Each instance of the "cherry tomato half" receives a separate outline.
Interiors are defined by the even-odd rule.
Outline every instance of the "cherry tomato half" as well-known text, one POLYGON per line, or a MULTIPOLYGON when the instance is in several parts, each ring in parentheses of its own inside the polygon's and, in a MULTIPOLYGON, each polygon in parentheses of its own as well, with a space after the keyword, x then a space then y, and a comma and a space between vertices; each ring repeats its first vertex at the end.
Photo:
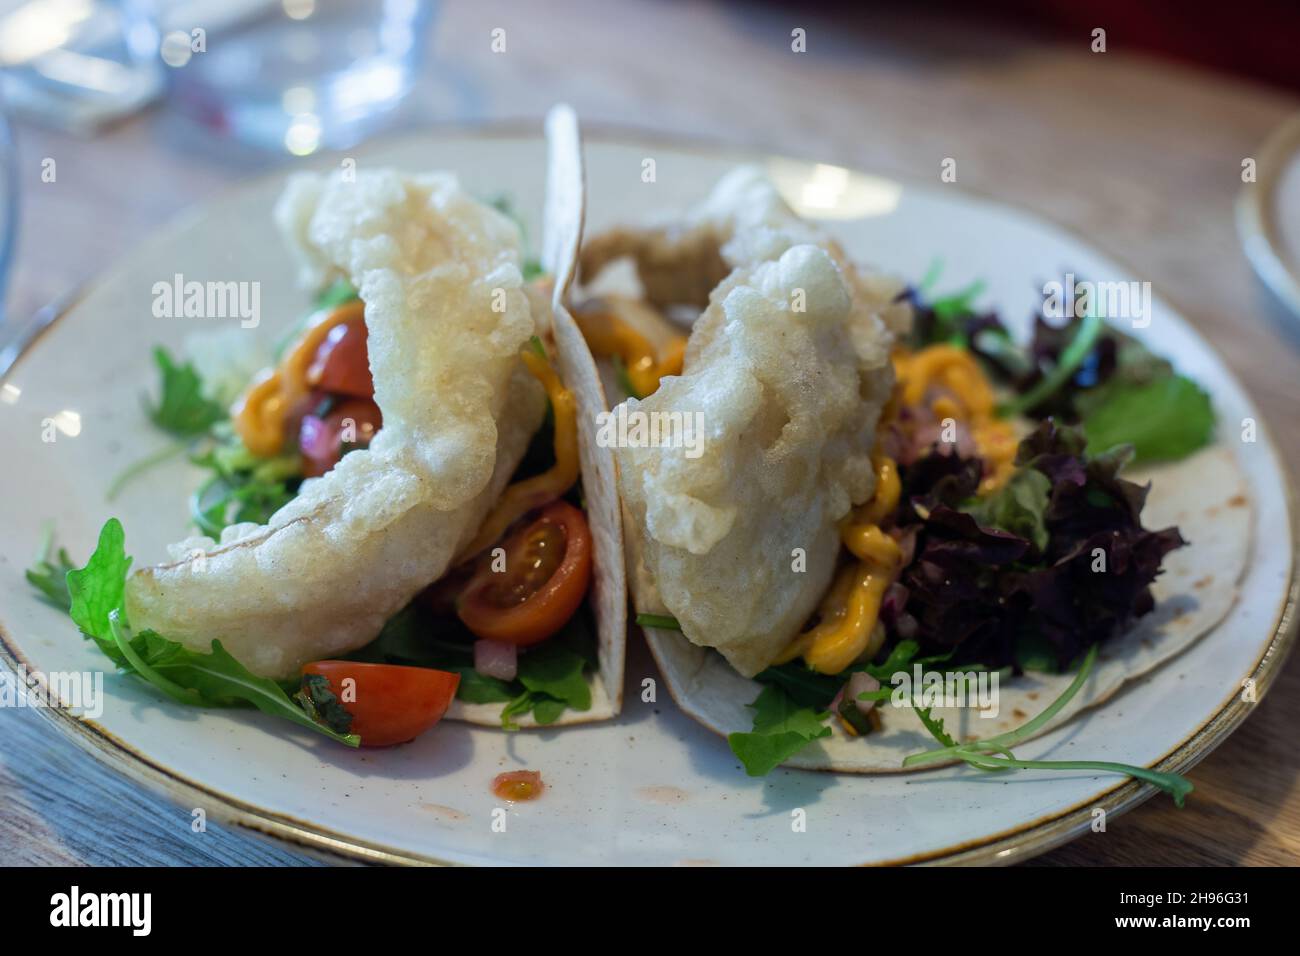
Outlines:
POLYGON ((583 512, 565 502, 557 500, 542 510, 534 520, 508 536, 499 546, 504 549, 504 569, 495 570, 491 550, 484 556, 457 604, 458 616, 470 631, 480 638, 525 646, 537 643, 557 632, 580 606, 590 583, 592 568, 591 537, 583 512))
POLYGON ((326 660, 304 665, 301 673, 323 676, 344 708, 353 716, 351 731, 359 735, 363 746, 386 746, 409 741, 433 727, 444 715, 455 695, 460 679, 457 673, 419 667, 326 660))
POLYGON ((368 331, 363 319, 358 318, 337 325, 330 329, 319 346, 306 373, 306 381, 311 387, 328 392, 362 398, 373 397, 373 382, 368 360, 368 331))
POLYGON ((302 467, 304 477, 317 477, 330 471, 342 456, 345 444, 362 447, 368 446, 382 426, 382 414, 373 400, 350 398, 336 403, 323 418, 313 413, 304 415, 299 430, 299 448, 303 458, 302 467))

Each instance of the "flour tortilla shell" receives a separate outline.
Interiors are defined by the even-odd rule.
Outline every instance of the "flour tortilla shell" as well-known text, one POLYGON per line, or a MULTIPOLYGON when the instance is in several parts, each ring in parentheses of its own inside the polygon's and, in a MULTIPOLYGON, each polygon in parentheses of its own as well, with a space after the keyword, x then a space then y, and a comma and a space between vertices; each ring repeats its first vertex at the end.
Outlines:
MULTIPOLYGON (((592 706, 586 711, 565 710, 550 727, 598 721, 615 716, 621 711, 627 628, 627 584, 624 561, 623 525, 617 494, 612 451, 597 444, 597 414, 606 409, 606 399, 594 359, 569 312, 561 305, 552 314, 552 329, 555 339, 555 356, 562 379, 576 400, 579 438, 579 452, 585 510, 593 541, 593 584, 588 598, 596 624, 598 668, 592 682, 592 706)), ((447 713, 451 719, 500 728, 502 703, 473 704, 455 700, 447 713)), ((521 728, 539 727, 531 713, 516 720, 521 728)))
MULTIPOLYGON (((1247 565, 1253 519, 1245 478, 1229 448, 1212 446, 1180 462, 1125 472, 1125 478, 1153 484, 1142 515, 1144 527, 1159 529, 1176 524, 1189 544, 1169 554, 1153 587, 1157 606, 1128 632, 1103 645, 1093 674, 1077 696, 1034 736, 1040 735, 1105 702, 1124 686, 1175 657, 1210 632, 1223 620, 1237 598, 1237 585, 1247 565)), ((718 654, 691 644, 675 631, 647 627, 645 635, 672 697, 684 712, 721 735, 751 730, 753 711, 747 707, 761 692, 761 685, 738 674, 718 654)), ((912 711, 886 703, 881 707, 882 729, 865 737, 852 738, 832 719, 833 736, 813 742, 785 763, 787 767, 857 773, 903 772, 903 757, 937 746, 912 711)), ((1024 724, 1064 691, 1075 675, 1033 673, 1001 682, 998 716, 984 719, 973 709, 935 708, 956 740, 997 735, 1024 724)), ((659 611, 652 583, 645 579, 644 570, 631 563, 635 606, 645 614, 659 611)), ((636 561, 636 543, 631 544, 629 561, 636 561)))

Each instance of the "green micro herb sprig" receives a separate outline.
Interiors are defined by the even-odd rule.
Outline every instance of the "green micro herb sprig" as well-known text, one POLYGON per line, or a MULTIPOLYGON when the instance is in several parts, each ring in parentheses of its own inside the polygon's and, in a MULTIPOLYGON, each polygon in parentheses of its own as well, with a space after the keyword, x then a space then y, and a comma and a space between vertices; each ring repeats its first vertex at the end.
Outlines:
POLYGON ((1098 654, 1098 645, 1093 645, 1085 657, 1077 675, 1067 689, 1034 718, 1018 728, 987 739, 958 743, 947 733, 942 720, 933 718, 928 708, 915 710, 923 724, 942 746, 938 748, 909 756, 902 761, 904 768, 957 759, 979 770, 996 772, 1014 769, 1093 770, 1122 774, 1149 783, 1170 795, 1178 807, 1183 807, 1186 796, 1194 790, 1191 782, 1179 774, 1154 771, 1143 767, 1108 761, 1062 760, 1020 760, 1010 748, 1027 739, 1043 727, 1075 697, 1091 673, 1098 654))

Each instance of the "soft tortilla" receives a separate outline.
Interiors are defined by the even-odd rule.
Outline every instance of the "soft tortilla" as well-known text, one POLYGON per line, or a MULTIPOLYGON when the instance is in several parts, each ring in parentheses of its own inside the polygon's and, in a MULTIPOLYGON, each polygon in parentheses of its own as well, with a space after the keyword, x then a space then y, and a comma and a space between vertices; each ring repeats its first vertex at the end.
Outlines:
MULTIPOLYGON (((555 106, 546 120, 549 149, 547 199, 543 239, 543 264, 556 279, 552 302, 551 331, 561 378, 574 397, 577 408, 579 453, 585 509, 593 540, 593 585, 588 599, 594 616, 597 641, 598 671, 592 680, 592 705, 587 711, 566 710, 550 727, 607 719, 621 712, 627 628, 627 586, 624 561, 623 529, 611 450, 597 444, 597 415, 608 407, 596 364, 564 301, 573 276, 585 212, 585 182, 577 120, 569 106, 555 106)), ((490 726, 500 727, 501 703, 471 704, 457 700, 447 713, 450 718, 490 726)), ((539 727, 531 713, 517 720, 521 728, 539 727)))
MULTIPOLYGON (((1186 650, 1221 621, 1237 599, 1237 585, 1248 562, 1252 520, 1246 480, 1229 448, 1217 444, 1179 462, 1125 474, 1132 480, 1154 484, 1142 516, 1144 526, 1157 529, 1176 524, 1190 544, 1169 554, 1153 587, 1157 607, 1128 632, 1103 645, 1093 675, 1070 704, 1034 735, 1038 736, 1070 720, 1080 712, 1103 703, 1124 686, 1186 650)), ((753 712, 748 708, 763 686, 738 674, 716 653, 690 644, 676 631, 645 628, 646 638, 672 696, 684 712, 721 735, 751 730, 753 712)), ((783 765, 797 768, 843 772, 903 772, 902 758, 937 745, 908 707, 881 706, 881 731, 853 739, 832 719, 832 736, 812 743, 783 765)), ((973 709, 934 708, 954 739, 984 738, 1015 729, 1044 708, 1069 686, 1075 675, 1032 673, 1000 683, 998 716, 984 719, 973 709)), ((659 609, 652 585, 633 569, 633 593, 637 608, 650 614, 659 609)))

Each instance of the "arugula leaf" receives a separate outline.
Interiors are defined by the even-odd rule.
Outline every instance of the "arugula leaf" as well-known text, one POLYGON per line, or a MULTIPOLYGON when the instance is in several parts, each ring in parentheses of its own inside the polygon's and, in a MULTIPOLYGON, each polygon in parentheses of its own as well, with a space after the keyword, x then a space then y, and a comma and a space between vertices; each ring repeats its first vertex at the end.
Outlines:
POLYGON ((583 673, 588 665, 587 659, 580 653, 564 645, 560 638, 554 638, 539 647, 521 655, 518 664, 517 680, 526 689, 503 709, 502 722, 503 729, 518 729, 513 719, 531 711, 539 724, 553 723, 566 708, 578 711, 590 710, 591 704, 591 689, 583 673))
POLYGON ((868 665, 863 668, 868 674, 884 685, 891 681, 893 674, 907 667, 920 649, 919 643, 914 640, 906 639, 898 642, 891 651, 886 660, 878 665, 868 665))
POLYGON ((741 760, 748 776, 763 776, 814 740, 830 736, 832 729, 824 724, 829 712, 798 706, 781 688, 767 684, 753 703, 748 706, 755 711, 752 731, 732 733, 727 738, 733 753, 741 760))
POLYGON ((498 678, 481 674, 471 665, 458 665, 448 666, 443 669, 456 671, 461 677, 457 690, 456 697, 469 703, 490 703, 511 701, 516 695, 511 689, 511 684, 498 678))
POLYGON ((160 346, 154 349, 154 358, 161 374, 161 390, 158 405, 145 404, 150 420, 158 427, 178 437, 191 438, 204 434, 215 423, 227 417, 227 411, 221 404, 204 396, 201 378, 191 363, 178 364, 166 349, 160 346))
POLYGON ((1083 428, 1088 440, 1087 451, 1093 455, 1119 444, 1133 445, 1136 460, 1157 461, 1183 458, 1212 440, 1215 418, 1209 395, 1189 378, 1173 373, 1143 384, 1135 384, 1115 379, 1079 396, 1076 400, 1083 418, 1083 428))
POLYGON ((1016 470, 997 492, 960 509, 973 516, 982 527, 991 527, 1014 534, 1032 542, 1041 554, 1046 550, 1050 536, 1045 517, 1048 506, 1052 484, 1047 475, 1030 467, 1023 467, 1016 470))
POLYGON ((591 689, 582 674, 586 666, 585 658, 575 652, 551 642, 520 656, 517 679, 529 690, 537 694, 544 694, 556 700, 564 702, 575 710, 584 711, 589 709, 591 704, 591 689))
POLYGON ((943 719, 932 717, 931 708, 913 708, 915 713, 932 736, 943 745, 947 747, 955 747, 959 745, 947 732, 943 719))
POLYGON ((203 454, 192 459, 194 464, 211 470, 214 474, 192 493, 190 500, 191 519, 204 534, 217 538, 227 525, 240 522, 266 523, 273 514, 295 497, 300 478, 300 463, 297 455, 287 454, 264 460, 251 454, 233 432, 225 435, 223 429, 218 429, 218 442, 203 454))
POLYGON ((1066 690, 1037 715, 1018 728, 990 738, 964 743, 956 743, 946 732, 941 721, 932 720, 928 711, 916 710, 924 725, 942 746, 936 749, 908 756, 902 761, 905 767, 951 759, 958 759, 977 769, 988 771, 1001 771, 1016 769, 1098 770, 1130 776, 1151 784, 1171 795, 1179 808, 1183 807, 1186 796, 1193 791, 1193 784, 1180 774, 1155 771, 1143 767, 1107 761, 1087 761, 1019 760, 1010 748, 1026 739, 1049 722, 1083 687, 1096 662, 1100 645, 1094 644, 1086 654, 1075 678, 1066 690))
POLYGON ((123 527, 115 517, 104 524, 95 550, 84 568, 69 571, 66 576, 70 600, 69 614, 85 636, 93 640, 122 671, 135 674, 182 703, 200 706, 232 706, 250 704, 263 712, 289 720, 351 746, 359 745, 359 737, 340 733, 312 719, 275 681, 253 675, 214 639, 209 653, 198 653, 149 629, 132 636, 126 621, 124 606, 125 582, 132 561, 125 553, 123 527))
POLYGON ((118 519, 110 518, 101 529, 97 545, 85 567, 68 571, 66 581, 70 598, 69 615, 84 635, 91 639, 121 668, 127 663, 112 634, 109 617, 112 612, 124 606, 125 582, 131 563, 124 550, 124 531, 118 519))
POLYGON ((43 530, 42 541, 36 560, 25 572, 26 580, 42 594, 43 600, 67 613, 71 604, 66 578, 67 572, 75 568, 66 550, 61 548, 52 556, 53 540, 53 528, 48 523, 43 530))
POLYGON ((785 664, 769 667, 753 678, 760 683, 777 685, 798 705, 815 708, 827 706, 846 681, 842 676, 824 675, 812 670, 800 661, 791 661, 785 664))

